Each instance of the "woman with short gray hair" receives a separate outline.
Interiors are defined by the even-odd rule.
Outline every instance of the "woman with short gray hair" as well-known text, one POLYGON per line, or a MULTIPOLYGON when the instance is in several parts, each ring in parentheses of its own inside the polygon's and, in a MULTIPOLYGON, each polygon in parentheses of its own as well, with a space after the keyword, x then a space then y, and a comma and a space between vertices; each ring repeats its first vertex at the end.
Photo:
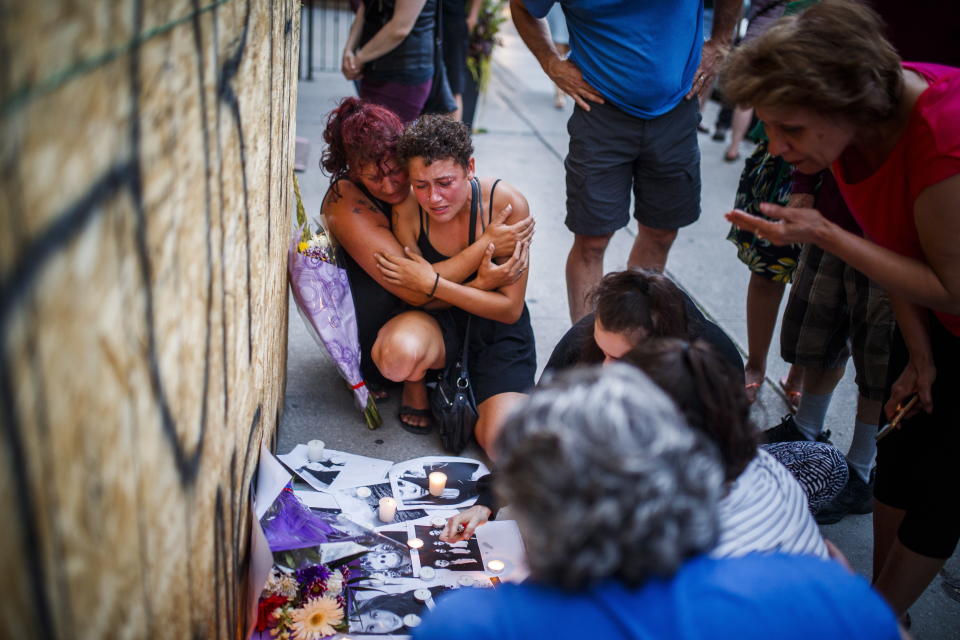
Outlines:
POLYGON ((718 534, 717 504, 723 481, 723 470, 714 448, 705 437, 687 427, 673 402, 642 373, 621 363, 606 367, 570 370, 536 391, 510 416, 496 443, 502 465, 495 488, 510 503, 524 538, 532 578, 523 584, 460 591, 442 598, 413 634, 416 640, 503 638, 581 638, 585 631, 597 638, 833 637, 842 628, 849 638, 897 638, 899 633, 892 613, 864 581, 835 564, 807 556, 763 555, 718 559, 707 556, 718 534))

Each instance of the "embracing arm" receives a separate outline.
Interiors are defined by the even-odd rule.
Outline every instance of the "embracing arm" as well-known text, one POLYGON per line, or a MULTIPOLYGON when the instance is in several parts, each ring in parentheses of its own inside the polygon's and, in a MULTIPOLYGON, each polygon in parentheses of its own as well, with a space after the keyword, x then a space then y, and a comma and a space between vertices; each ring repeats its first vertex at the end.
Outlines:
POLYGON ((590 107, 587 100, 597 103, 604 103, 603 97, 583 79, 580 71, 574 63, 562 57, 552 42, 546 20, 535 18, 525 7, 522 0, 511 0, 510 9, 514 24, 524 42, 536 58, 545 72, 557 86, 573 98, 582 109, 589 111, 590 107))
POLYGON ((366 63, 377 59, 396 48, 409 34, 412 29, 424 6, 426 0, 397 0, 392 17, 362 48, 356 51, 356 59, 360 66, 366 63))
POLYGON ((889 291, 911 302, 934 310, 952 314, 960 314, 960 236, 960 174, 943 181, 924 190, 915 202, 914 217, 921 245, 929 263, 903 256, 847 231, 828 221, 814 209, 791 209, 769 204, 761 204, 761 211, 777 221, 765 221, 738 210, 726 215, 731 222, 768 238, 777 245, 795 242, 813 242, 842 259, 889 291))
MULTIPOLYGON (((403 250, 383 216, 370 201, 352 184, 347 181, 341 181, 338 186, 341 193, 339 197, 330 190, 323 206, 323 211, 329 227, 339 243, 364 271, 382 287, 409 304, 418 306, 430 301, 425 294, 388 281, 377 267, 376 253, 380 252, 403 255, 403 250)), ((444 278, 461 281, 475 271, 484 254, 485 247, 476 243, 459 254, 434 266, 444 278)), ((393 208, 409 206, 408 201, 393 208)), ((412 196, 408 199, 414 202, 413 207, 417 207, 412 196)))

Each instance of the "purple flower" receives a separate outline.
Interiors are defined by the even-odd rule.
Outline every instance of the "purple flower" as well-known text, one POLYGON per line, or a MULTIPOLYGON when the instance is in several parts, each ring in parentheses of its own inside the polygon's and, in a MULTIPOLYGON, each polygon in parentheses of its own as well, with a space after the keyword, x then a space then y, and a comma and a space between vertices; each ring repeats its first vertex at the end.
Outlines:
POLYGON ((330 570, 324 565, 313 565, 296 570, 297 581, 302 585, 311 585, 315 580, 326 581, 330 574, 330 570))

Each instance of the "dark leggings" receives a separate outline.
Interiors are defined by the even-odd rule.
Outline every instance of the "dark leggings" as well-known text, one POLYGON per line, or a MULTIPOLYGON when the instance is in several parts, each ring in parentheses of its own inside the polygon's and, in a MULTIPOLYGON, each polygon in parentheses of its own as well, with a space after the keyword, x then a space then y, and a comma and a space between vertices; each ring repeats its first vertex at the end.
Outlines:
MULTIPOLYGON (((902 422, 902 426, 878 443, 875 497, 880 503, 907 511, 898 531, 898 539, 908 549, 926 557, 946 559, 951 556, 960 538, 960 508, 956 471, 960 449, 960 412, 957 395, 960 390, 960 337, 949 333, 934 316, 930 313, 930 338, 937 374, 932 389, 934 412, 930 414, 922 412, 902 422)), ((894 338, 889 371, 891 384, 900 374, 908 362, 908 354, 899 329, 894 338)))

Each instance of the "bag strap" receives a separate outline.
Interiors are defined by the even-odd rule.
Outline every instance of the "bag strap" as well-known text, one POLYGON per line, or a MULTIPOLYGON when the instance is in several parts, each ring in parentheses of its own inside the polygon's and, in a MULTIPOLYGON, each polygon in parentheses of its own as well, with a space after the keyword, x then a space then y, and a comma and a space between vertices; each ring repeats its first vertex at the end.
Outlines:
MULTIPOLYGON (((478 212, 482 195, 478 180, 475 176, 471 181, 472 196, 468 238, 468 246, 474 243, 476 234, 475 230, 478 212)), ((468 320, 464 335, 461 362, 462 370, 467 370, 468 360, 468 351, 470 332, 472 319, 472 315, 467 311, 468 320)))

